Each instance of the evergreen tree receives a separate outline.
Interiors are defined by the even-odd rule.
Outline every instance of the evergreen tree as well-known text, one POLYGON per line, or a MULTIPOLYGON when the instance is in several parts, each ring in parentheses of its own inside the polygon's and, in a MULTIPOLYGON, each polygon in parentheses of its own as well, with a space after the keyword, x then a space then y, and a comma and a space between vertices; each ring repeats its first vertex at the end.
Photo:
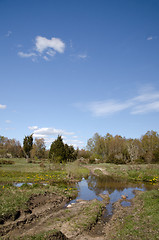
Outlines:
POLYGON ((60 136, 58 136, 56 140, 53 142, 52 143, 50 148, 49 157, 52 160, 57 162, 61 162, 66 160, 65 149, 65 148, 62 137, 60 136))
POLYGON ((68 146, 70 145, 65 144, 65 152, 66 160, 69 161, 74 161, 77 157, 77 150, 76 152, 73 146, 68 146))
POLYGON ((32 135, 34 134, 29 135, 31 136, 25 136, 24 140, 23 141, 23 149, 25 153, 27 158, 30 158, 30 152, 33 146, 33 136, 32 135))

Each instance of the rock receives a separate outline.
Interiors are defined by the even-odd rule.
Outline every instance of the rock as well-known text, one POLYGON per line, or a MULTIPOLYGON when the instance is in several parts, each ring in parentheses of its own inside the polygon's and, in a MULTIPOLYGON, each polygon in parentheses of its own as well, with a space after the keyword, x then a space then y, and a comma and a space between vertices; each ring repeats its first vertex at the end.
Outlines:
POLYGON ((71 204, 70 204, 66 207, 69 208, 71 207, 71 204))
POLYGON ((124 195, 121 196, 122 199, 126 199, 128 197, 124 195))

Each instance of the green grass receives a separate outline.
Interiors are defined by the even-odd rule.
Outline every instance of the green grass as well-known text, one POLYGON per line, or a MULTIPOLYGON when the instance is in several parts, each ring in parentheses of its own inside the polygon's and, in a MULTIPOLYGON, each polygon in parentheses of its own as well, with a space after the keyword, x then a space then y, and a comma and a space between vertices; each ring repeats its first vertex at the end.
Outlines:
POLYGON ((31 196, 37 194, 44 194, 47 192, 54 192, 60 195, 62 195, 66 197, 71 198, 75 197, 77 194, 77 189, 75 188, 71 188, 66 185, 57 185, 53 186, 49 185, 43 186, 45 185, 38 184, 28 185, 26 184, 20 187, 16 187, 9 185, 7 185, 1 186, 0 193, 0 219, 4 219, 4 220, 9 217, 13 218, 17 211, 21 210, 22 211, 26 210, 27 208, 27 203, 31 196))
MULTIPOLYGON (((125 179, 133 181, 144 181, 154 183, 159 181, 159 164, 145 164, 135 165, 123 164, 119 165, 108 163, 104 163, 102 164, 98 164, 90 165, 96 168, 98 167, 102 168, 112 176, 117 177, 121 179, 125 179)), ((95 171, 97 171, 96 169, 95 171)))
MULTIPOLYGON (((42 170, 39 164, 37 163, 39 162, 35 163, 27 163, 27 160, 23 158, 14 158, 10 160, 14 162, 14 164, 10 165, 2 164, 1 167, 4 171, 11 171, 32 172, 40 172, 42 170)), ((7 160, 9 159, 5 159, 3 160, 7 160)))
POLYGON ((4 183, 7 182, 33 182, 31 183, 40 182, 51 182, 49 181, 56 182, 61 182, 68 181, 67 175, 66 171, 46 171, 36 172, 32 172, 33 170, 33 168, 31 172, 14 171, 16 170, 10 171, 9 169, 9 171, 1 169, 0 170, 0 182, 4 183))
POLYGON ((15 163, 11 165, 2 164, 0 170, 0 218, 3 219, 10 217, 14 217, 15 213, 20 210, 24 210, 27 206, 26 204, 30 197, 35 194, 42 194, 46 192, 54 192, 58 194, 63 195, 69 198, 70 197, 72 198, 76 196, 77 192, 77 188, 72 188, 68 185, 69 181, 68 173, 60 164, 56 165, 56 164, 50 167, 50 163, 46 163, 47 167, 46 169, 41 169, 39 164, 29 163, 24 159, 11 159, 15 163), (13 183, 25 183, 25 184, 21 187, 17 187, 13 186, 13 183), (30 186, 26 184, 26 183, 31 183, 34 184, 30 186))
POLYGON ((83 177, 87 177, 89 174, 89 170, 86 168, 81 166, 75 162, 66 164, 61 164, 45 162, 44 165, 46 167, 42 168, 41 169, 40 164, 32 163, 27 163, 26 159, 15 159, 11 160, 16 164, 11 165, 8 165, 2 164, 0 170, 0 181, 1 183, 10 182, 34 182, 32 183, 39 182, 54 182, 58 183, 63 182, 69 182, 69 180, 79 180, 83 177))
POLYGON ((71 163, 67 165, 57 164, 50 164, 49 162, 45 162, 45 168, 41 168, 39 164, 33 163, 27 163, 26 159, 11 159, 15 163, 11 165, 2 164, 0 168, 0 218, 3 219, 7 218, 9 216, 13 216, 19 210, 23 210, 27 207, 26 204, 31 195, 38 194, 42 194, 46 192, 54 192, 61 195, 65 196, 69 198, 74 198, 77 194, 77 189, 74 187, 70 187, 69 182, 73 182, 89 175, 89 170, 83 167, 81 167, 75 163, 71 163), (13 183, 25 183, 21 188, 13 186, 13 183), (33 183, 30 187, 27 183, 33 183))
POLYGON ((112 239, 126 239, 124 238, 132 239, 145 240, 149 239, 154 240, 159 239, 159 190, 151 190, 153 191, 148 191, 143 193, 143 194, 138 197, 137 201, 143 202, 142 207, 140 203, 138 209, 135 209, 133 213, 124 219, 124 223, 120 228, 116 234, 112 239))
POLYGON ((80 180, 82 177, 87 178, 89 175, 90 171, 86 168, 82 166, 82 167, 76 162, 72 162, 74 163, 68 163, 66 166, 66 171, 68 175, 69 178, 80 180))

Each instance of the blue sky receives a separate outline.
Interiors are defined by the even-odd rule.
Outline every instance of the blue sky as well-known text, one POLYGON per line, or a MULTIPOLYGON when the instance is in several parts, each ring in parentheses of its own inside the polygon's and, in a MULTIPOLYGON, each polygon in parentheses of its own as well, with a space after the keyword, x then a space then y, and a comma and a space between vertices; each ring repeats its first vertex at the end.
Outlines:
POLYGON ((159 131, 159 110, 159 0, 83 0, 79 1, 75 0, 0 0, 0 134, 9 138, 15 138, 22 143, 24 136, 34 133, 34 137, 43 137, 48 147, 53 140, 57 138, 58 134, 62 135, 65 142, 74 146, 85 147, 88 139, 96 132, 102 135, 109 133, 113 135, 118 134, 127 138, 139 138, 149 130, 159 131))

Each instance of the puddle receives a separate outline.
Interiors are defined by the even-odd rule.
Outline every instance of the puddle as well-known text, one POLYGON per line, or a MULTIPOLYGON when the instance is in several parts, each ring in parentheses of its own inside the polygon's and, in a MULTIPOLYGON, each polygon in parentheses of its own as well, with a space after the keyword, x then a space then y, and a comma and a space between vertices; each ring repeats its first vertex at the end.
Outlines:
POLYGON ((125 207, 131 206, 131 202, 126 201, 122 201, 121 204, 124 208, 125 207))
MULTIPOLYGON (((135 194, 134 195, 134 190, 138 190, 143 191, 152 189, 152 187, 153 186, 141 183, 126 182, 122 182, 109 176, 105 176, 99 177, 91 175, 87 178, 89 179, 84 179, 84 178, 77 184, 78 192, 78 196, 73 200, 69 202, 69 204, 74 203, 79 199, 86 200, 90 200, 97 199, 101 201, 104 200, 98 195, 103 194, 108 194, 110 199, 110 203, 106 205, 106 210, 103 217, 106 222, 112 216, 113 212, 113 203, 117 202, 120 199, 122 199, 122 195, 126 196, 126 200, 130 200, 130 199, 134 198, 135 194)), ((127 207, 131 205, 131 202, 122 200, 121 204, 122 206, 127 207)))
MULTIPOLYGON (((24 185, 30 185, 31 186, 35 183, 25 183, 19 182, 21 183, 13 183, 13 186, 18 187, 20 187, 24 185)), ((49 184, 45 183, 42 183, 42 185, 47 186, 49 184)))
POLYGON ((18 187, 20 187, 26 184, 31 186, 32 185, 34 184, 32 183, 13 183, 13 186, 18 187))

